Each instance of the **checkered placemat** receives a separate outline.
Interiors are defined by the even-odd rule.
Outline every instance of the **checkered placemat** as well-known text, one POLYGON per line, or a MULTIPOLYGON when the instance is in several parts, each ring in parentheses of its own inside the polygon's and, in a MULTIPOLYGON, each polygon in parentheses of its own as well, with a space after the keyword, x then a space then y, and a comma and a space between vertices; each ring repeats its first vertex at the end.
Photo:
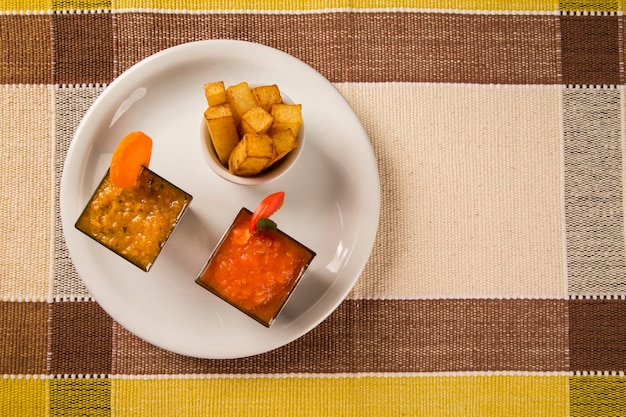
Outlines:
POLYGON ((219 415, 236 416, 416 415, 475 416, 626 416, 626 256, 624 239, 625 63, 623 2, 430 0, 211 1, 30 1, 4 0, 0 7, 0 416, 172 416, 219 415), (257 356, 231 360, 205 360, 177 355, 146 343, 112 320, 92 297, 74 268, 64 241, 59 212, 59 186, 66 152, 82 115, 112 80, 139 60, 168 47, 197 39, 243 39, 275 47, 305 61, 330 80, 350 103, 370 137, 380 171, 382 199, 380 229, 368 265, 347 300, 316 329, 284 347, 257 356))

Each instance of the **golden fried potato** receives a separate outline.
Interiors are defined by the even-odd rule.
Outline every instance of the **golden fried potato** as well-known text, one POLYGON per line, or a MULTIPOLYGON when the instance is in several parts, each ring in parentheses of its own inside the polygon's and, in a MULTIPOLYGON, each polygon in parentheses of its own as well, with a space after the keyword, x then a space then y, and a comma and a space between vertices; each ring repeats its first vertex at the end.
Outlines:
POLYGON ((256 100, 257 104, 269 113, 273 105, 282 103, 281 95, 278 86, 274 84, 275 85, 266 85, 258 86, 252 89, 252 93, 256 100))
POLYGON ((273 122, 274 118, 266 111, 258 106, 251 109, 244 114, 241 119, 241 130, 243 134, 248 133, 267 133, 271 126, 273 122))
POLYGON ((297 136, 303 122, 301 104, 284 104, 277 85, 262 85, 251 89, 246 81, 226 88, 223 81, 204 83, 204 92, 209 106, 204 114, 214 149, 221 162, 232 174, 242 176, 253 176, 259 174, 283 158, 299 145, 297 136))
POLYGON ((286 104, 277 104, 273 105, 270 114, 274 117, 274 121, 269 131, 270 135, 279 131, 289 129, 293 132, 294 136, 297 136, 299 129, 303 122, 301 110, 301 104, 286 104))
POLYGON ((226 90, 227 100, 231 107, 236 124, 239 126, 242 116, 249 110, 258 105, 251 91, 247 82, 242 82, 233 86, 229 86, 226 90))
POLYGON ((284 157, 290 152, 298 146, 298 142, 296 137, 290 129, 280 131, 276 132, 271 136, 276 152, 276 157, 270 162, 270 166, 271 165, 282 159, 284 157))
POLYGON ((227 166, 229 157, 232 151, 239 141, 239 137, 236 125, 230 107, 227 102, 219 105, 210 107, 205 110, 204 115, 213 145, 216 152, 221 163, 227 166))
POLYGON ((272 139, 266 134, 260 134, 246 133, 231 153, 229 160, 229 170, 231 174, 242 176, 253 176, 261 173, 270 162, 275 158, 276 152, 272 139))
POLYGON ((217 81, 204 84, 205 97, 209 106, 216 106, 227 102, 226 89, 223 81, 217 81))

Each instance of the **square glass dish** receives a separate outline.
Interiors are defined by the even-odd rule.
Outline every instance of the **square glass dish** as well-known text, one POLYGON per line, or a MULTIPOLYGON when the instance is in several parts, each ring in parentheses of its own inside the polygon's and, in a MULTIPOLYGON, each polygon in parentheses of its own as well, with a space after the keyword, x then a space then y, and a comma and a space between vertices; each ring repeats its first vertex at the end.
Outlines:
POLYGON ((249 231, 249 225, 252 214, 248 209, 242 208, 195 280, 198 284, 265 326, 269 327, 279 314, 315 256, 314 252, 288 235, 276 228, 259 229, 252 235, 249 231))
POLYGON ((76 228, 99 243, 146 272, 150 269, 192 200, 192 196, 164 179, 147 168, 142 167, 136 186, 128 188, 115 187, 111 183, 108 170, 81 214, 75 224, 76 228))

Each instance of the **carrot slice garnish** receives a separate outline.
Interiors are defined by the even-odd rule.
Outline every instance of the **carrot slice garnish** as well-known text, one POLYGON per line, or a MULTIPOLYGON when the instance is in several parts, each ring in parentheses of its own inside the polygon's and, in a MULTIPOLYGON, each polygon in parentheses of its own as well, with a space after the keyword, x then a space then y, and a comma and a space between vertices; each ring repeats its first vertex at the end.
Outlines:
POLYGON ((135 131, 126 135, 120 142, 112 155, 110 167, 110 179, 113 185, 119 187, 128 188, 135 185, 141 171, 142 166, 147 168, 151 159, 152 143, 152 139, 144 133, 140 131, 135 131))

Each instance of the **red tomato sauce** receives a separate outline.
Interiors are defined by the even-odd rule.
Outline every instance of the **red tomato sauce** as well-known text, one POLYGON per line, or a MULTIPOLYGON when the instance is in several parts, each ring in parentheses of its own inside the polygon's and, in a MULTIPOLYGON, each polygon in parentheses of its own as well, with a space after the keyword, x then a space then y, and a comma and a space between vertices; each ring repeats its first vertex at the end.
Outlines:
POLYGON ((242 209, 197 280, 199 284, 268 327, 279 312, 299 279, 316 254, 278 229, 259 230, 251 235, 248 230, 251 214, 247 209, 242 209))

